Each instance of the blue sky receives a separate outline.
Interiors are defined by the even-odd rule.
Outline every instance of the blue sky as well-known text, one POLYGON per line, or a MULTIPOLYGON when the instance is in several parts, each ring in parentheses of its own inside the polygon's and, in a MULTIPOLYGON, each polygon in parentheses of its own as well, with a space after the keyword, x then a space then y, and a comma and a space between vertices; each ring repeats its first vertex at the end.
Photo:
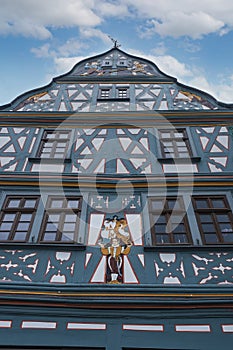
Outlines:
POLYGON ((74 64, 84 58, 98 54, 108 50, 113 46, 109 36, 119 41, 122 50, 135 55, 144 57, 155 62, 162 71, 177 78, 181 82, 201 89, 211 94, 220 101, 233 103, 233 4, 232 0, 109 0, 50 0, 46 1, 26 0, 0 0, 0 45, 1 49, 0 62, 0 105, 7 103, 26 91, 48 84, 53 77, 63 74, 70 70, 74 64))

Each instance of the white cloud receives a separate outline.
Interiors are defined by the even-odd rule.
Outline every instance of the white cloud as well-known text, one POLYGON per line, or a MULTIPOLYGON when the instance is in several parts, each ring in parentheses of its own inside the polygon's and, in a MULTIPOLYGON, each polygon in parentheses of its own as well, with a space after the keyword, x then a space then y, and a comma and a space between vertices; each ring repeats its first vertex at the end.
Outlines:
POLYGON ((216 98, 218 101, 226 103, 233 103, 233 93, 232 95, 233 87, 233 80, 231 80, 227 83, 221 83, 215 84, 208 81, 205 76, 201 75, 199 75, 185 81, 186 84, 206 92, 216 98))
POLYGON ((129 10, 127 6, 124 2, 116 1, 115 4, 109 1, 105 1, 101 0, 103 1, 96 1, 96 8, 99 14, 100 13, 102 16, 107 17, 121 17, 128 16, 129 14, 129 10))
POLYGON ((26 37, 34 37, 40 39, 48 39, 52 36, 50 32, 45 26, 38 24, 34 22, 32 23, 30 19, 26 20, 22 19, 22 20, 19 18, 15 19, 11 18, 14 16, 9 16, 9 18, 7 21, 1 20, 1 12, 0 14, 0 34, 12 34, 10 35, 20 34, 26 37))
POLYGON ((181 36, 188 36, 194 39, 201 38, 203 35, 218 31, 224 27, 224 22, 214 18, 208 14, 201 12, 199 12, 188 14, 176 11, 171 13, 167 19, 162 23, 158 20, 153 20, 151 21, 154 27, 154 31, 163 36, 169 35, 173 37, 177 38, 181 36))
MULTIPOLYGON (((177 37, 184 36, 196 39, 215 32, 222 36, 233 29, 233 2, 229 0, 205 0, 199 1, 175 0, 101 0, 52 0, 39 2, 35 0, 0 0, 0 34, 19 34, 27 37, 31 36, 40 39, 51 39, 53 29, 78 27, 81 40, 74 38, 69 39, 66 43, 55 48, 52 41, 31 50, 37 57, 52 58, 55 66, 54 73, 59 75, 65 73, 71 69, 73 65, 83 58, 82 51, 86 44, 86 39, 95 38, 100 39, 110 45, 109 37, 102 29, 100 25, 107 20, 111 21, 112 17, 123 19, 127 16, 135 20, 135 25, 138 18, 144 28, 140 34, 148 36, 157 33, 164 37, 168 36, 177 37)), ((177 77, 179 81, 206 91, 214 95, 217 99, 232 102, 233 81, 220 83, 217 88, 207 80, 203 72, 196 72, 194 68, 189 66, 170 55, 166 55, 166 48, 161 41, 148 57, 135 51, 131 53, 150 59, 155 62, 162 71, 169 75, 177 77)), ((194 52, 200 48, 191 39, 188 45, 185 37, 184 44, 187 50, 194 52)))
POLYGON ((164 55, 166 56, 161 56, 151 57, 151 61, 153 59, 161 70, 167 74, 176 77, 182 77, 192 76, 193 73, 192 72, 187 66, 185 63, 180 62, 175 58, 174 57, 169 55, 164 55))
POLYGON ((53 78, 67 73, 74 67, 74 65, 86 58, 88 58, 83 56, 69 57, 55 57, 57 56, 53 57, 53 70, 48 73, 45 78, 46 83, 47 82, 50 82, 53 78))
POLYGON ((145 54, 146 53, 135 50, 128 50, 129 53, 136 56, 145 58, 155 63, 162 72, 168 75, 172 76, 176 78, 179 77, 181 78, 193 76, 193 73, 188 66, 184 63, 178 61, 175 57, 168 55, 155 55, 149 54, 145 55, 145 54))
POLYGON ((95 12, 95 0, 51 0, 47 1, 27 0, 7 0, 9 1, 0 0, 0 6, 1 10, 0 15, 0 33, 7 34, 18 34, 35 37, 41 39, 47 39, 51 37, 51 33, 48 28, 56 28, 82 26, 95 26, 101 24, 101 18, 95 12))
POLYGON ((158 0, 154 1, 148 0, 126 0, 123 2, 135 8, 138 17, 142 17, 145 19, 149 19, 149 21, 142 31, 142 35, 148 36, 157 33, 164 36, 168 35, 173 37, 186 36, 193 38, 200 38, 204 35, 215 32, 217 32, 221 35, 223 35, 233 28, 233 2, 226 0, 219 1, 215 0, 190 1, 184 0, 158 0))
POLYGON ((82 37, 87 38, 94 38, 94 37, 102 39, 103 42, 109 43, 109 40, 108 35, 101 31, 101 30, 89 27, 83 27, 81 28, 80 29, 80 33, 82 37))
POLYGON ((62 45, 56 48, 60 56, 68 57, 71 55, 75 55, 81 51, 82 49, 86 47, 86 44, 76 38, 70 38, 62 45))
POLYGON ((179 43, 179 47, 183 49, 187 52, 191 53, 195 53, 201 50, 201 48, 200 41, 193 41, 193 40, 186 37, 181 41, 179 43))
MULTIPOLYGON (((52 35, 51 29, 76 27, 81 29, 84 27, 95 28, 100 25, 107 19, 116 18, 123 19, 128 16, 132 19, 144 19, 142 35, 148 35, 157 33, 163 36, 171 36, 175 37, 184 36, 188 36, 192 38, 200 38, 204 35, 215 32, 223 35, 233 28, 233 2, 229 0, 205 0, 199 1, 175 0, 101 0, 52 0, 39 2, 36 0, 0 0, 0 34, 20 34, 26 36, 30 36, 41 39, 49 39, 52 35)), ((100 37, 105 40, 100 31, 100 37)), ((94 36, 99 33, 93 32, 94 36)))
POLYGON ((41 45, 42 46, 32 48, 31 51, 36 57, 41 58, 54 58, 54 59, 58 57, 70 57, 79 54, 83 49, 87 47, 87 45, 82 41, 77 38, 69 38, 64 44, 55 46, 52 46, 52 42, 41 45))
POLYGON ((40 58, 51 57, 52 55, 51 51, 51 47, 49 43, 47 43, 37 48, 32 48, 31 51, 36 57, 40 58))
POLYGON ((165 55, 166 51, 167 51, 167 47, 165 46, 164 42, 160 42, 155 46, 157 47, 152 50, 153 54, 158 55, 165 55))
POLYGON ((218 89, 215 94, 216 98, 220 101, 233 104, 233 97, 232 93, 233 89, 233 81, 231 84, 227 85, 222 85, 218 86, 218 89))
POLYGON ((208 81, 205 76, 200 74, 201 75, 194 75, 189 79, 185 79, 181 82, 195 88, 199 89, 208 93, 212 95, 216 98, 216 91, 212 85, 208 81))
POLYGON ((129 50, 129 54, 130 53, 139 57, 143 57, 155 63, 162 72, 170 76, 177 78, 178 82, 188 86, 196 88, 207 93, 211 95, 219 101, 226 103, 233 103, 233 73, 229 82, 229 77, 215 84, 207 79, 204 74, 199 67, 193 66, 191 67, 184 63, 179 61, 175 57, 168 55, 146 55, 142 52, 133 50, 129 50))
POLYGON ((78 57, 65 57, 55 58, 54 61, 55 67, 54 65, 55 70, 59 75, 62 74, 66 73, 72 69, 75 64, 81 61, 87 57, 80 56, 76 56, 78 57))

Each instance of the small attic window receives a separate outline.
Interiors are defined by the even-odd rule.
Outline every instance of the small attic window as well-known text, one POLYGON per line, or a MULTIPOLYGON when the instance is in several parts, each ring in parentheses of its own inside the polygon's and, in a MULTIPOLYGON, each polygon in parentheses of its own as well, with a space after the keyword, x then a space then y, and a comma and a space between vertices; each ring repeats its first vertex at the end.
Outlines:
POLYGON ((104 99, 108 99, 110 96, 110 88, 103 88, 105 89, 101 89, 99 95, 100 95, 99 98, 104 99))
POLYGON ((116 97, 123 99, 129 98, 129 89, 127 88, 117 88, 117 94, 118 96, 116 97))
POLYGON ((106 66, 104 67, 108 66, 106 67, 112 66, 112 61, 110 60, 103 60, 102 65, 102 67, 106 66))
POLYGON ((117 63, 117 67, 118 66, 126 67, 127 65, 127 60, 121 60, 123 59, 119 60, 117 63))
POLYGON ((129 99, 129 86, 106 86, 102 87, 101 85, 98 95, 97 100, 109 100, 113 101, 120 100, 128 101, 129 99))

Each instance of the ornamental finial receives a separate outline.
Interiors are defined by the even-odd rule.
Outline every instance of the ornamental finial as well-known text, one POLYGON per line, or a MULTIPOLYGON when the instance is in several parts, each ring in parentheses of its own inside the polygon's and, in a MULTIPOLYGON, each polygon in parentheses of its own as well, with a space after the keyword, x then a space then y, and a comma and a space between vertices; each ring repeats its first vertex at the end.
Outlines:
POLYGON ((114 47, 115 48, 119 48, 121 46, 117 40, 108 35, 108 36, 110 39, 114 44, 113 48, 114 47))

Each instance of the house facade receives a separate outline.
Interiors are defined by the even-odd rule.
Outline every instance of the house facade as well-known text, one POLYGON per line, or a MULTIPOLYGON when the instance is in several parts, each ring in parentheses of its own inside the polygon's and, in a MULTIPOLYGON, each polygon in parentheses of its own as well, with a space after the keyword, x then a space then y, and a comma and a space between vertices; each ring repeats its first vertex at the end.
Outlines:
POLYGON ((207 93, 179 83, 175 78, 161 72, 155 64, 145 59, 133 56, 119 49, 116 44, 111 50, 77 63, 70 72, 53 79, 49 85, 24 93, 8 104, 0 107, 0 300, 1 307, 0 326, 0 347, 6 349, 97 349, 204 350, 231 349, 233 336, 233 288, 233 151, 233 105, 221 103, 207 93))

